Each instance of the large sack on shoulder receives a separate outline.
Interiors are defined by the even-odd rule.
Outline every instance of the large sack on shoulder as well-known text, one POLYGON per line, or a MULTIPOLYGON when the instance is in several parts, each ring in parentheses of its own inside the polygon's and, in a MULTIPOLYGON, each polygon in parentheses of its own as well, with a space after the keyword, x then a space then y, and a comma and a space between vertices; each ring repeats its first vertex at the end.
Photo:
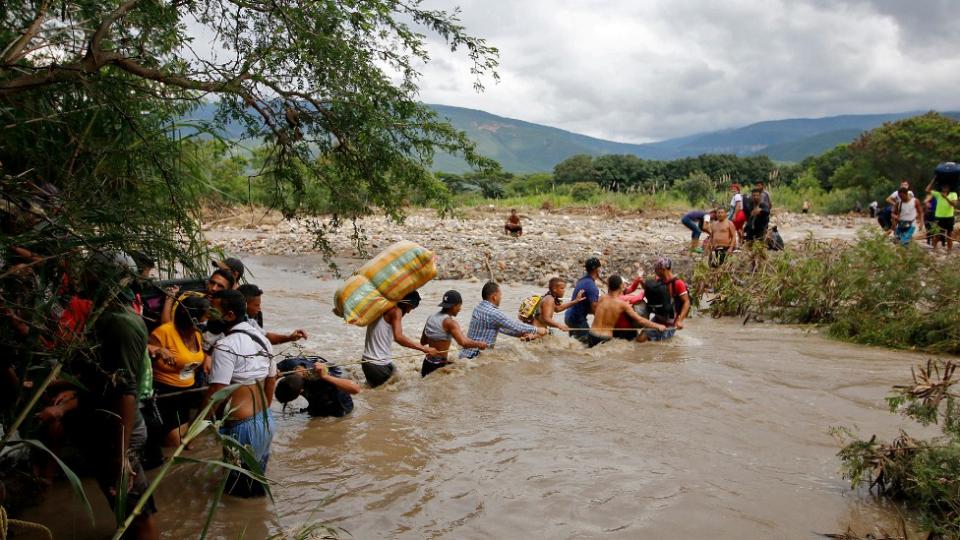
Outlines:
POLYGON ((392 245, 362 266, 336 291, 334 301, 334 313, 343 318, 348 323, 360 326, 367 326, 376 320, 385 312, 393 307, 409 293, 416 290, 435 277, 437 272, 434 253, 413 242, 401 241, 392 245))

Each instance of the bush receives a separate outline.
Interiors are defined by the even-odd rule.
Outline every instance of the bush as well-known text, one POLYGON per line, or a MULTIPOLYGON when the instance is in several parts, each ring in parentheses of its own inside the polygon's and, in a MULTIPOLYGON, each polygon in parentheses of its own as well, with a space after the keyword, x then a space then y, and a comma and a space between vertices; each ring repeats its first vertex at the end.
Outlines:
POLYGON ((758 244, 716 270, 703 263, 696 268, 693 283, 712 284, 715 293, 705 310, 716 316, 731 315, 767 318, 786 323, 810 323, 826 325, 832 336, 862 343, 954 354, 960 353, 960 328, 955 322, 960 319, 960 268, 932 258, 916 246, 899 247, 881 234, 862 234, 856 243, 851 245, 809 240, 784 252, 771 254, 758 244))
POLYGON ((841 460, 844 476, 849 479, 854 488, 864 484, 879 495, 906 501, 920 511, 924 527, 933 533, 952 538, 960 537, 960 414, 951 388, 957 382, 954 377, 957 364, 952 361, 931 361, 913 370, 913 380, 907 385, 895 386, 887 401, 890 411, 899 413, 924 425, 940 424, 941 435, 925 440, 914 439, 901 429, 901 435, 891 442, 879 442, 875 435, 868 440, 857 439, 851 430, 846 428, 834 428, 833 433, 844 445, 838 454, 841 460))
POLYGON ((675 185, 676 190, 685 195, 691 205, 696 206, 702 203, 710 203, 715 197, 714 184, 710 177, 702 172, 698 171, 692 173, 675 185))
POLYGON ((569 189, 569 193, 573 200, 579 202, 584 203, 589 202, 597 196, 601 195, 602 191, 597 184, 590 182, 578 182, 571 185, 569 189))

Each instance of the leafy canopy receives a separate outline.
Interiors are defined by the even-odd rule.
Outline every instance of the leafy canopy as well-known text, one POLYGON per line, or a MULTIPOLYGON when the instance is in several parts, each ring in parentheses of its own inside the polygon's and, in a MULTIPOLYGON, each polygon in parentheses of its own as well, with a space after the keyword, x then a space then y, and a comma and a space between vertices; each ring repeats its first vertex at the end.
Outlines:
POLYGON ((479 90, 486 75, 496 79, 497 50, 469 34, 458 22, 457 13, 424 9, 419 1, 374 0, 305 2, 300 0, 64 0, 15 0, 0 4, 0 113, 7 128, 0 137, 0 158, 10 174, 30 171, 62 188, 104 175, 102 159, 116 159, 113 169, 142 166, 151 170, 121 174, 131 182, 153 181, 163 176, 171 198, 179 199, 184 188, 171 177, 184 174, 172 140, 186 132, 171 122, 203 99, 220 104, 212 129, 231 121, 240 123, 249 137, 264 142, 271 151, 258 174, 283 186, 287 194, 277 202, 289 215, 301 210, 309 182, 319 183, 330 195, 334 213, 351 219, 379 209, 399 219, 405 193, 423 191, 442 203, 446 191, 427 171, 435 149, 462 154, 474 165, 493 168, 495 164, 478 156, 468 140, 416 100, 419 77, 417 65, 429 61, 424 31, 434 32, 454 50, 465 50, 479 90), (138 162, 131 165, 130 147, 140 144, 138 162), (40 137, 42 153, 28 148, 40 137))

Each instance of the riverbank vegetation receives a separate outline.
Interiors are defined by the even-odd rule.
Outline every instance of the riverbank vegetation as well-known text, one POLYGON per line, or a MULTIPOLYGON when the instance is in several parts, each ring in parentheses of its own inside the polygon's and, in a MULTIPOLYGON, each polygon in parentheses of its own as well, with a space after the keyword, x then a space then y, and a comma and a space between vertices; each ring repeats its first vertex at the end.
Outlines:
POLYGON ((703 295, 703 310, 713 316, 736 316, 744 319, 822 325, 834 337, 859 343, 950 354, 960 354, 960 282, 960 267, 932 256, 916 244, 901 248, 880 232, 861 234, 855 243, 829 242, 809 239, 783 252, 767 252, 758 244, 714 270, 702 262, 695 269, 692 281, 697 287, 695 297, 703 295))
POLYGON ((863 486, 880 495, 903 501, 918 511, 924 528, 932 533, 929 537, 946 538, 960 538, 960 412, 954 387, 957 383, 957 364, 953 361, 931 360, 912 369, 912 378, 906 384, 894 386, 890 395, 886 399, 890 411, 911 419, 923 426, 937 425, 940 429, 940 435, 927 439, 917 439, 902 431, 893 441, 879 441, 875 435, 866 440, 857 438, 857 434, 849 428, 838 427, 831 430, 843 446, 839 453, 845 477, 849 479, 854 487, 863 486))

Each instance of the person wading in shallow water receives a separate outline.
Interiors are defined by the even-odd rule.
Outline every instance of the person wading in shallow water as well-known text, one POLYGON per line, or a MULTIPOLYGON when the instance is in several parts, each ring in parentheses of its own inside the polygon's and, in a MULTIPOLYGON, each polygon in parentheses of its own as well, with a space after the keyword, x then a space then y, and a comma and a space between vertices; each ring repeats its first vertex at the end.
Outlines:
POLYGON ((379 318, 367 327, 366 332, 365 344, 361 367, 368 383, 372 387, 377 387, 387 382, 394 373, 396 369, 391 357, 392 344, 395 342, 400 345, 411 349, 420 351, 431 357, 440 357, 441 353, 432 347, 420 344, 403 334, 402 318, 418 306, 421 300, 420 295, 416 290, 409 294, 394 307, 388 310, 379 318))
MULTIPOLYGON (((481 291, 482 301, 474 308, 468 330, 468 339, 488 344, 488 348, 493 348, 496 342, 497 336, 501 333, 525 339, 535 339, 548 333, 545 328, 538 328, 511 318, 498 309, 503 296, 498 284, 492 281, 486 283, 481 291)), ((460 359, 472 359, 480 354, 479 348, 462 349, 459 355, 460 359)))
POLYGON ((454 339, 461 348, 484 350, 488 347, 486 343, 468 338, 463 334, 460 326, 456 319, 462 308, 462 296, 457 290, 450 290, 445 293, 440 306, 441 310, 429 317, 425 324, 421 338, 421 344, 432 347, 441 352, 438 356, 426 356, 423 361, 421 371, 422 377, 450 363, 448 359, 449 350, 454 339))
MULTIPOLYGON (((249 322, 246 315, 246 300, 240 292, 233 290, 224 290, 217 294, 225 332, 213 348, 212 361, 207 399, 221 389, 229 385, 240 385, 220 407, 220 415, 224 412, 226 403, 229 403, 230 413, 221 432, 250 447, 263 472, 266 472, 274 429, 273 419, 269 408, 274 396, 277 372, 272 347, 259 327, 249 322)), ((259 497, 267 494, 262 484, 235 471, 230 471, 225 491, 232 495, 244 497, 259 497)), ((225 455, 225 459, 244 467, 248 466, 233 456, 225 455)))
POLYGON ((522 322, 530 323, 537 327, 556 328, 561 331, 570 331, 564 323, 558 323, 553 320, 554 314, 563 312, 586 299, 585 292, 582 288, 573 300, 563 303, 563 299, 566 285, 560 277, 554 277, 549 280, 547 293, 542 296, 536 306, 529 321, 521 317, 522 322))
POLYGON ((587 336, 587 347, 593 347, 614 338, 614 327, 621 316, 625 315, 641 327, 647 328, 662 332, 667 328, 663 325, 656 323, 644 318, 637 314, 629 303, 619 298, 623 294, 624 284, 622 278, 616 274, 607 279, 608 293, 600 298, 597 304, 593 322, 587 336))
POLYGON ((599 278, 601 267, 601 263, 598 258, 592 257, 585 262, 585 268, 586 274, 577 281, 573 291, 573 298, 579 298, 583 294, 586 300, 573 306, 566 311, 564 321, 569 330, 570 336, 586 343, 589 325, 586 315, 593 314, 600 295, 596 282, 599 278))

